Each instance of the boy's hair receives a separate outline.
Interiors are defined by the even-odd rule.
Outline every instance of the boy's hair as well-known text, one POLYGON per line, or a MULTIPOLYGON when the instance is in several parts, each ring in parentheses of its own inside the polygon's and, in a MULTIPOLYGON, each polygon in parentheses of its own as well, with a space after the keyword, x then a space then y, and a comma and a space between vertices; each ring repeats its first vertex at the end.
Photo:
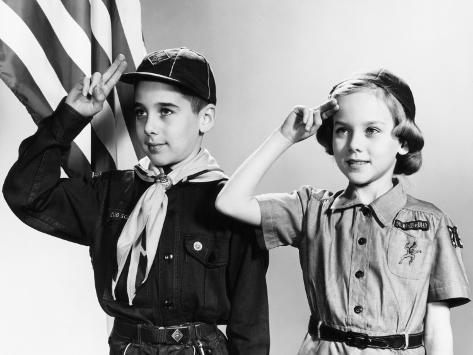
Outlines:
POLYGON ((209 104, 210 104, 210 102, 201 98, 197 96, 190 90, 180 86, 176 85, 173 86, 190 101, 192 111, 194 114, 198 114, 203 108, 209 104))
MULTIPOLYGON (((420 130, 415 123, 414 119, 416 110, 413 96, 409 87, 403 80, 386 70, 382 69, 376 71, 363 73, 340 83, 333 87, 328 98, 336 98, 362 91, 371 91, 386 104, 394 120, 394 127, 392 134, 399 139, 401 143, 406 145, 408 149, 408 153, 404 155, 397 154, 397 161, 394 170, 395 174, 411 175, 420 169, 422 162, 421 151, 424 145, 424 141, 420 130)), ((332 136, 333 138, 333 118, 324 119, 316 134, 317 140, 325 149, 328 154, 333 155, 332 136)))

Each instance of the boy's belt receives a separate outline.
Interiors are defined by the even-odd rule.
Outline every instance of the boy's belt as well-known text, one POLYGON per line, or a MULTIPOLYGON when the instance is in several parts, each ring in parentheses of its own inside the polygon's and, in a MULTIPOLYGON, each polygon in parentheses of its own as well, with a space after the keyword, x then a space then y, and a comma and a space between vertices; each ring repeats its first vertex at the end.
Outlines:
POLYGON ((112 334, 112 338, 115 333, 119 336, 129 338, 139 343, 144 342, 154 344, 165 344, 169 345, 184 344, 193 344, 202 338, 212 334, 215 334, 218 330, 217 326, 204 323, 188 323, 178 326, 160 327, 144 324, 133 324, 119 319, 115 319, 112 334))
POLYGON ((369 347, 372 348, 387 349, 402 350, 415 348, 423 346, 423 332, 412 334, 400 334, 384 336, 369 336, 364 333, 352 332, 350 331, 346 332, 327 326, 323 324, 319 325, 311 318, 309 324, 309 332, 312 336, 329 341, 343 342, 350 346, 356 347, 362 349, 369 347))

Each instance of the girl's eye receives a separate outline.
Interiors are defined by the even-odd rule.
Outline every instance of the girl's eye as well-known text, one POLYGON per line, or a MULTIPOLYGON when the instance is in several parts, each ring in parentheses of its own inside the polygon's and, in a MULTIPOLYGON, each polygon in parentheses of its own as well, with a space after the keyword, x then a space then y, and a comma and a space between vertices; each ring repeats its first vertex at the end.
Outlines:
POLYGON ((338 135, 343 135, 347 133, 349 131, 344 127, 339 127, 335 129, 335 134, 338 135))
POLYGON ((135 109, 135 115, 136 119, 141 119, 145 117, 146 117, 146 112, 144 110, 140 109, 135 109))
POLYGON ((375 134, 380 132, 380 130, 374 127, 370 127, 366 128, 366 132, 365 130, 367 136, 371 136, 375 135, 375 134))

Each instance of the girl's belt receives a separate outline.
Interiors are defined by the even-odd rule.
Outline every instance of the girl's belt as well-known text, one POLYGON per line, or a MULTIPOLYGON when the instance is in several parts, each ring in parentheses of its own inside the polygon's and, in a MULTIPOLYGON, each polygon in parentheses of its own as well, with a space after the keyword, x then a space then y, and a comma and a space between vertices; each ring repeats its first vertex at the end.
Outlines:
POLYGON ((316 338, 329 341, 343 342, 350 346, 356 347, 362 349, 369 347, 372 348, 387 349, 402 350, 415 348, 423 346, 423 332, 412 334, 399 334, 383 336, 370 336, 364 333, 354 332, 350 331, 346 332, 318 323, 311 317, 309 324, 309 333, 316 338))

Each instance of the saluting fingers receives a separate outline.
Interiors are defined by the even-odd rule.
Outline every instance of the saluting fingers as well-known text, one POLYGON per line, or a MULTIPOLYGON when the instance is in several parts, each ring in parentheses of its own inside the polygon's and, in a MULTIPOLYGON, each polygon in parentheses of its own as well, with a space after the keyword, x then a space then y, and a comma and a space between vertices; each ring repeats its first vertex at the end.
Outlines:
POLYGON ((86 76, 83 78, 82 85, 82 95, 85 97, 87 97, 88 93, 89 93, 90 81, 91 78, 86 76))
POLYGON ((127 66, 127 62, 125 61, 125 57, 123 54, 119 54, 116 58, 112 64, 104 73, 102 77, 103 83, 103 88, 105 95, 108 95, 112 89, 116 84, 123 73, 127 66))
POLYGON ((90 84, 88 90, 88 94, 91 95, 93 94, 94 89, 97 85, 101 85, 102 76, 101 73, 97 72, 94 72, 91 77, 90 80, 90 84))

